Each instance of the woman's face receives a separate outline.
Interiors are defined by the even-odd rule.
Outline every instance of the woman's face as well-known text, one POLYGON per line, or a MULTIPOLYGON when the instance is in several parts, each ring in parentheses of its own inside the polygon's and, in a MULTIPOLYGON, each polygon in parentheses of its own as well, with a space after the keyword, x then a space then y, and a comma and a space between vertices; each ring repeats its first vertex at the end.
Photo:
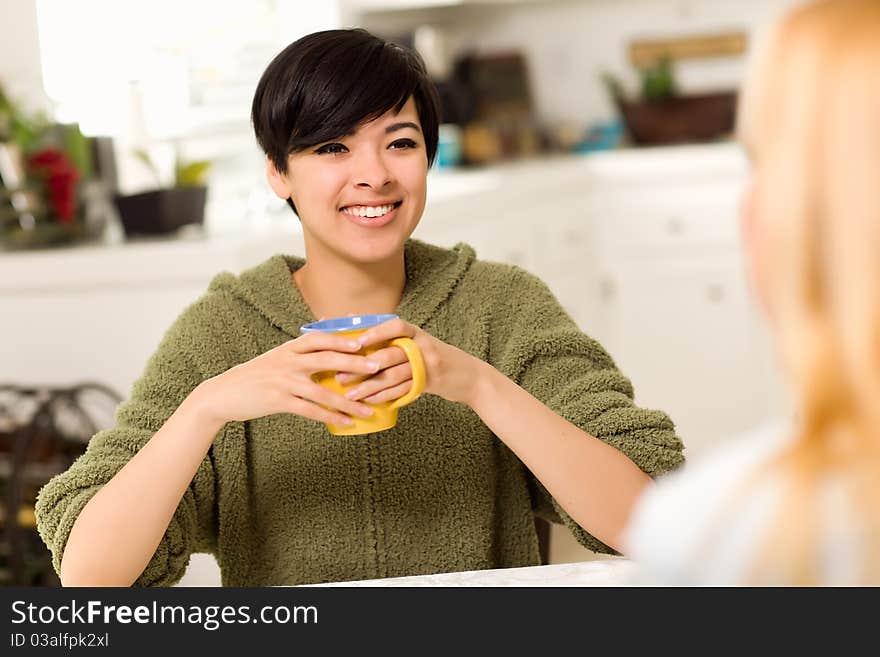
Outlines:
POLYGON ((404 243, 417 226, 424 208, 426 195, 427 153, 415 102, 411 96, 398 114, 392 110, 373 121, 359 126, 354 133, 329 142, 319 144, 288 156, 288 171, 281 175, 269 161, 267 171, 270 184, 280 198, 292 198, 302 222, 307 248, 313 253, 324 252, 354 263, 376 263, 399 253, 404 243))

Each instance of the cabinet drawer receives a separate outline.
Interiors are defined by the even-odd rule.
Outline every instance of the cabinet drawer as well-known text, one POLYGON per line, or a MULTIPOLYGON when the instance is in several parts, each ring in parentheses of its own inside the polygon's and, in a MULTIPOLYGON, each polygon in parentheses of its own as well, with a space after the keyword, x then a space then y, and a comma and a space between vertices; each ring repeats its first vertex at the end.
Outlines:
POLYGON ((636 251, 640 252, 653 251, 659 255, 674 251, 703 246, 714 246, 738 248, 740 241, 738 217, 735 210, 715 207, 677 207, 659 211, 652 209, 645 212, 603 217, 600 221, 599 237, 602 247, 625 252, 636 251))
POLYGON ((739 180, 710 185, 665 187, 661 189, 644 188, 636 192, 605 193, 602 200, 593 206, 593 214, 597 218, 598 236, 602 251, 622 255, 628 253, 664 255, 684 250, 693 251, 694 247, 724 247, 737 250, 740 244, 739 225, 739 208, 741 189, 739 180))
POLYGON ((542 220, 536 223, 539 233, 537 239, 543 252, 542 260, 545 271, 555 276, 570 274, 587 275, 592 270, 595 259, 596 241, 596 223, 593 219, 592 211, 587 202, 577 198, 568 198, 565 202, 542 216, 542 220))

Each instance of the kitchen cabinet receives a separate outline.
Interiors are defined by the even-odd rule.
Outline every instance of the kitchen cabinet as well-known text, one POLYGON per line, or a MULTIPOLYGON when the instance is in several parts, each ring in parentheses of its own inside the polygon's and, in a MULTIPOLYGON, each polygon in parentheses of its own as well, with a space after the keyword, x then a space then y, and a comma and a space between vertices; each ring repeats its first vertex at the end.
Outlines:
POLYGON ((460 197, 430 204, 416 236, 448 247, 462 240, 472 245, 480 258, 518 265, 542 277, 580 328, 602 343, 634 385, 637 404, 666 411, 675 422, 691 457, 784 411, 784 402, 766 328, 750 292, 740 241, 738 207, 747 172, 745 157, 732 144, 607 153, 527 167, 510 165, 496 169, 501 172, 492 189, 473 188, 460 197))
POLYGON ((746 178, 745 161, 728 150, 727 167, 679 169, 646 168, 634 176, 608 172, 595 178, 601 190, 590 198, 597 236, 595 253, 598 259, 597 310, 593 331, 634 383, 637 404, 665 410, 674 420, 692 458, 721 440, 739 434, 781 411, 780 385, 774 371, 765 327, 751 295, 739 233, 738 203, 746 178))
POLYGON ((754 314, 738 256, 669 260, 647 266, 623 266, 604 273, 602 279, 602 327, 599 338, 634 384, 637 404, 645 407, 663 409, 675 422, 691 457, 720 440, 744 431, 758 423, 769 411, 760 336, 760 327, 754 314))
POLYGON ((303 253, 300 225, 289 222, 282 231, 254 234, 172 240, 145 239, 130 243, 27 252, 4 253, 0 257, 0 317, 4 318, 0 348, 0 380, 21 385, 65 385, 89 381, 104 383, 125 397, 169 326, 184 308, 204 293, 212 277, 225 270, 238 272, 280 252, 303 253))
MULTIPOLYGON (((514 163, 497 167, 490 187, 467 182, 460 197, 450 198, 446 189, 440 199, 432 200, 430 192, 435 181, 429 181, 429 199, 424 218, 414 233, 415 237, 446 247, 463 241, 474 247, 480 259, 517 265, 537 275, 550 285, 562 304, 575 319, 587 321, 594 313, 594 295, 585 294, 585 286, 597 276, 593 239, 594 225, 589 214, 589 196, 583 187, 587 177, 582 158, 565 159, 530 164, 514 163)), ((441 176, 436 182, 445 183, 446 179, 441 176)), ((473 175, 465 174, 466 182, 473 175)))

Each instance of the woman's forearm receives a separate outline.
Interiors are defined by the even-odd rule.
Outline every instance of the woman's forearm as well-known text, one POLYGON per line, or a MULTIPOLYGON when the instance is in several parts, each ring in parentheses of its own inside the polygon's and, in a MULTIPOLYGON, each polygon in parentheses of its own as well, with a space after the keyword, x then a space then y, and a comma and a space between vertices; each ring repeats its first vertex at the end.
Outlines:
POLYGON ((140 576, 155 552, 185 492, 223 423, 205 412, 198 387, 168 419, 162 427, 135 455, 86 505, 74 523, 63 554, 59 578, 64 586, 129 586, 140 576))
POLYGON ((619 550, 621 534, 627 523, 632 507, 651 479, 620 451, 590 435, 560 416, 490 365, 482 362, 470 405, 483 421, 523 462, 555 499, 580 526, 607 545, 619 550))

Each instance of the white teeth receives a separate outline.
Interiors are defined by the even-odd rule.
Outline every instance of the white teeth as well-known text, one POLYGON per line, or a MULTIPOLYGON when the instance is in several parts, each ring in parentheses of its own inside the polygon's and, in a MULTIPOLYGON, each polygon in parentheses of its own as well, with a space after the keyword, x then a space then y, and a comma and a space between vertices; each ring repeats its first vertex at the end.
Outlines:
POLYGON ((355 216, 374 218, 382 216, 393 210, 395 206, 392 203, 391 205, 377 206, 350 206, 342 209, 343 212, 350 215, 355 216))

